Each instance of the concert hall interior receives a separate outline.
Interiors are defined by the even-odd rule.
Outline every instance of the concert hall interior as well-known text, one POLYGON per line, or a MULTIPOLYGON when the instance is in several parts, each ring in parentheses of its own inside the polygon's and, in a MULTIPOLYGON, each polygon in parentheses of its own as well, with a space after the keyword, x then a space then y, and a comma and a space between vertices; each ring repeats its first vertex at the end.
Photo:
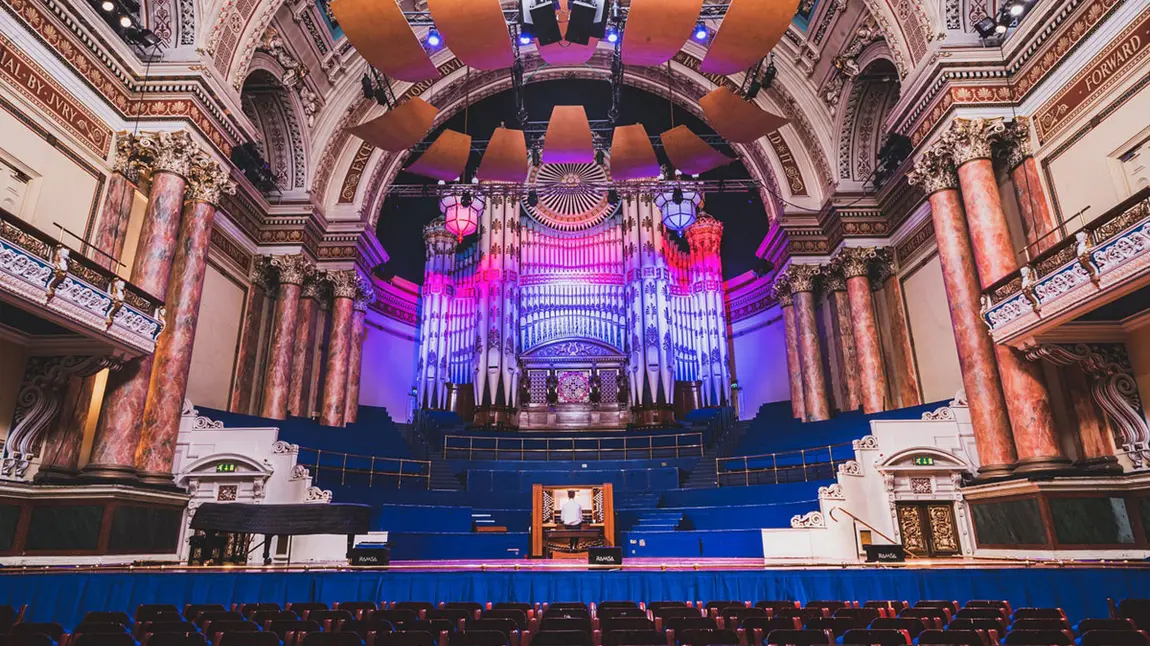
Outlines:
POLYGON ((1150 508, 1150 0, 0 0, 0 646, 308 646, 676 646, 849 643, 1150 645, 1150 508), (611 621, 627 619, 638 634, 612 636, 611 621))

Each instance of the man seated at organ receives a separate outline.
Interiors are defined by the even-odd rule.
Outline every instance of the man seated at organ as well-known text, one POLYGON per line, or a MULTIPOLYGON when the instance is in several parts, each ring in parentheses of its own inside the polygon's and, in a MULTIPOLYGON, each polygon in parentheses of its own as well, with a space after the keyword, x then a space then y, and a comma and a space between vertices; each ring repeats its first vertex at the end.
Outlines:
MULTIPOLYGON (((576 498, 576 492, 570 489, 567 493, 568 497, 561 507, 560 519, 563 525, 569 529, 579 529, 583 522, 583 508, 576 498)), ((573 535, 570 539, 570 546, 573 550, 577 548, 578 538, 573 535)))

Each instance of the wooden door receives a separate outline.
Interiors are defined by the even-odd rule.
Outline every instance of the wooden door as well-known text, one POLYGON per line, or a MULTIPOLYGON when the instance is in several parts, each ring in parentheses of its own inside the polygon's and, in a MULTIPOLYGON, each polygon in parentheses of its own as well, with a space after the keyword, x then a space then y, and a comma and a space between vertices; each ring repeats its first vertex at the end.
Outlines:
POLYGON ((952 502, 897 502, 896 509, 900 532, 904 548, 913 555, 921 557, 936 557, 957 555, 961 551, 952 502))

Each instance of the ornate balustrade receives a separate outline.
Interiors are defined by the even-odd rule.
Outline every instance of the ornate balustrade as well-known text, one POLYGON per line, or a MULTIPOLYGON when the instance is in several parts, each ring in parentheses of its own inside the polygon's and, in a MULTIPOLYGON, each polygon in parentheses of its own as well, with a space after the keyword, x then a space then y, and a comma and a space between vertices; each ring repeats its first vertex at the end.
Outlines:
POLYGON ((128 356, 152 353, 163 324, 163 303, 45 233, 0 208, 0 293, 19 299, 27 304, 26 308, 88 336, 94 333, 116 346, 118 352, 128 356))
POLYGON ((445 435, 443 453, 444 459, 479 460, 532 460, 555 461, 590 460, 631 460, 700 457, 705 450, 702 434, 693 432, 635 436, 588 436, 577 434, 570 437, 489 437, 465 435, 445 435))
POLYGON ((983 292, 982 315, 996 342, 1005 343, 1058 323, 1089 309, 1091 301, 1101 304, 1136 288, 1150 275, 1150 188, 1145 188, 1034 258, 1031 262, 986 288, 983 292), (1104 292, 1108 298, 1097 299, 1104 292))
POLYGON ((823 480, 834 478, 838 467, 847 463, 853 455, 852 442, 842 443, 796 450, 751 455, 716 458, 716 473, 719 486, 747 486, 759 484, 775 484, 823 480))

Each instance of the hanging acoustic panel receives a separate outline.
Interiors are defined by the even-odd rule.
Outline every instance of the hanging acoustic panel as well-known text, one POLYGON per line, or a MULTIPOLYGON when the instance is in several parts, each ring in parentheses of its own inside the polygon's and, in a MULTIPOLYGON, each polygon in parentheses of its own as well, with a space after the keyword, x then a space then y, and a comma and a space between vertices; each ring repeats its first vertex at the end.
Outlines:
POLYGON ((685 125, 681 125, 660 134, 664 150, 674 167, 689 175, 699 174, 731 163, 733 159, 713 148, 695 134, 685 125))
POLYGON ((646 130, 642 124, 615 127, 612 141, 610 163, 612 177, 617 180, 627 180, 653 178, 659 175, 660 167, 646 130))
POLYGON ((379 117, 354 127, 348 128, 348 132, 378 147, 391 152, 400 152, 413 146, 423 139, 430 130, 439 110, 418 97, 413 97, 402 104, 386 112, 379 117))
POLYGON ((481 160, 476 176, 482 181, 524 182, 528 172, 528 156, 524 132, 501 127, 495 129, 481 160))
POLYGON ((705 57, 700 65, 700 72, 726 75, 745 70, 767 55, 782 37, 797 11, 799 0, 733 0, 716 34, 710 43, 705 57))
POLYGON ((787 123, 787 119, 772 114, 763 110, 756 105, 736 95, 724 86, 713 90, 699 100, 707 123, 720 135, 729 142, 738 143, 750 143, 787 123))
POLYGON ((409 172, 439 180, 453 181, 462 175, 469 157, 471 144, 471 139, 469 135, 450 130, 444 130, 425 152, 407 168, 409 172))
MULTIPOLYGON (((594 53, 599 39, 592 37, 586 45, 571 43, 565 40, 538 47, 539 54, 544 61, 551 65, 581 65, 587 62, 594 53)), ((570 11, 563 9, 556 11, 561 34, 565 36, 570 15, 570 11)))
POLYGON ((514 61, 511 41, 499 0, 428 0, 428 7, 437 28, 447 46, 463 63, 480 70, 492 70, 510 67, 514 61))
POLYGON ((331 5, 332 11, 348 39, 365 60, 391 77, 402 81, 417 82, 440 77, 438 71, 408 23, 399 6, 392 0, 335 0, 331 5))
POLYGON ((553 109, 544 140, 542 155, 542 163, 591 163, 594 159, 594 151, 592 133, 584 108, 580 106, 562 106, 556 105, 553 109))
POLYGON ((684 45, 698 21, 704 0, 632 0, 623 37, 621 54, 623 62, 628 65, 651 66, 661 65, 671 59, 684 45))

